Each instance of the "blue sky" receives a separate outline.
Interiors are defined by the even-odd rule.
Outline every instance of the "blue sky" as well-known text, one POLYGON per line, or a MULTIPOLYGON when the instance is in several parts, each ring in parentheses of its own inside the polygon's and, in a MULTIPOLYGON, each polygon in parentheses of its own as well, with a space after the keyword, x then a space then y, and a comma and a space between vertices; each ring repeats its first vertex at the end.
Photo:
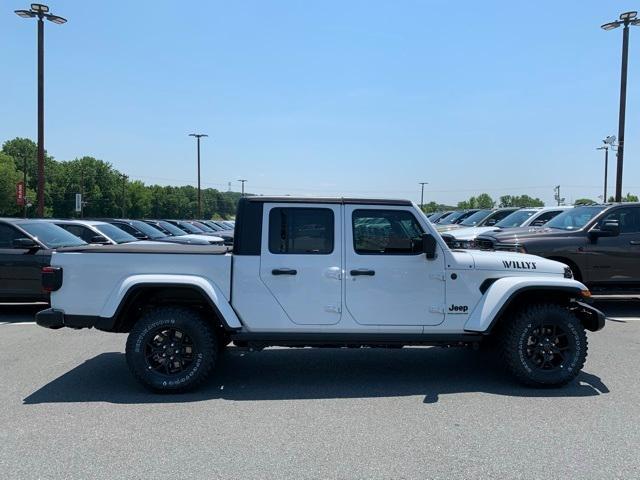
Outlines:
MULTIPOLYGON (((425 199, 453 203, 481 192, 497 195, 527 193, 553 203, 553 186, 561 183, 566 200, 602 194, 602 153, 595 150, 602 138, 617 131, 621 31, 603 32, 599 25, 638 5, 630 1, 606 2, 591 0, 518 2, 496 1, 244 1, 224 2, 126 1, 94 2, 62 0, 49 3, 52 12, 69 18, 67 25, 46 24, 46 148, 60 161, 90 154, 147 183, 182 184, 195 183, 195 144, 187 134, 197 130, 211 135, 203 141, 203 186, 239 189, 238 178, 248 179, 247 190, 256 193, 401 197, 419 201, 419 181, 427 181, 425 199)), ((0 11, 0 141, 19 136, 36 137, 36 24, 16 17, 11 11, 28 6, 26 1, 3 0, 0 11)), ((640 120, 640 27, 631 31, 625 177, 624 190, 640 193, 640 120)))

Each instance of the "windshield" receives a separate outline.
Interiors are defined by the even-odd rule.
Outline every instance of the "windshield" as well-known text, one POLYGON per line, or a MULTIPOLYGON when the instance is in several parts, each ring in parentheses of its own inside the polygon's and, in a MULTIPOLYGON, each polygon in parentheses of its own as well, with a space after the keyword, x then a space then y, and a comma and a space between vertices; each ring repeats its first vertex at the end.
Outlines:
POLYGON ((207 232, 211 233, 216 231, 208 225, 200 222, 195 222, 191 225, 197 226, 195 227, 199 228, 204 231, 207 232))
POLYGON ((118 244, 127 243, 137 241, 135 237, 113 225, 109 224, 101 224, 97 225, 94 225, 96 229, 109 238, 118 244))
POLYGON ((471 215, 460 223, 460 225, 468 226, 470 227, 474 226, 478 223, 483 220, 489 215, 491 214, 492 210, 480 210, 475 213, 471 215))
POLYGON ((182 229, 187 231, 187 232, 195 234, 199 234, 203 233, 203 230, 198 228, 191 224, 186 222, 180 222, 179 224, 182 229))
POLYGON ((161 231, 142 221, 138 220, 132 220, 131 225, 142 232, 150 238, 153 239, 157 239, 167 237, 161 231))
POLYGON ((439 222, 440 225, 445 225, 452 224, 458 219, 467 213, 464 211, 456 211, 447 216, 447 217, 439 222))
POLYGON ((202 223, 204 223, 209 226, 212 230, 217 232, 222 230, 219 226, 212 221, 206 221, 202 223))
POLYGON ((181 236, 185 235, 185 232, 179 228, 169 222, 163 221, 159 221, 159 226, 168 232, 173 236, 181 236))
POLYGON ((86 245, 86 242, 70 233, 66 230, 54 224, 42 222, 29 222, 25 223, 19 223, 18 225, 36 239, 48 248, 56 248, 68 246, 75 246, 86 245))
POLYGON ((606 208, 606 206, 585 206, 581 207, 576 207, 559 214, 545 225, 549 228, 554 228, 568 230, 576 230, 583 227, 596 215, 606 208))
POLYGON ((504 228, 518 227, 520 226, 533 215, 537 212, 534 210, 519 210, 512 213, 499 222, 494 226, 504 228))

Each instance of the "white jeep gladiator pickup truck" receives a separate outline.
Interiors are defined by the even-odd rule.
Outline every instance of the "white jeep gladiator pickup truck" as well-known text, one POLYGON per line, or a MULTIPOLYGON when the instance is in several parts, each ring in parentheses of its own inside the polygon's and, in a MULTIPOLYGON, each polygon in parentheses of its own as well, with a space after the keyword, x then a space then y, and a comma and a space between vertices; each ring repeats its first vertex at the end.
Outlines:
POLYGON ((407 345, 474 346, 488 340, 501 351, 506 367, 518 380, 532 386, 559 386, 572 380, 582 368, 588 352, 585 330, 596 331, 604 327, 605 315, 584 302, 590 293, 565 264, 519 253, 450 250, 420 209, 410 201, 333 198, 249 197, 239 202, 233 252, 213 246, 127 245, 69 248, 53 254, 51 266, 43 268, 43 287, 51 293, 51 308, 37 314, 37 324, 49 328, 95 328, 110 332, 129 332, 125 355, 131 372, 144 386, 157 391, 183 391, 200 385, 215 368, 217 355, 229 343, 256 350, 271 346, 308 347, 397 347, 407 345))

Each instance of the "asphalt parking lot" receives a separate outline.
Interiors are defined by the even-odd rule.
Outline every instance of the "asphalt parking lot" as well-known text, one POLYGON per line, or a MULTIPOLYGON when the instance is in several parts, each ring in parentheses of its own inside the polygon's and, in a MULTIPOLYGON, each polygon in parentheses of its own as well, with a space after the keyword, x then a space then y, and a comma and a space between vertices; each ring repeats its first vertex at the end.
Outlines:
POLYGON ((584 371, 575 383, 558 390, 531 390, 514 384, 484 354, 470 350, 426 348, 343 350, 309 350, 271 349, 255 354, 230 348, 223 357, 216 375, 197 393, 173 396, 148 394, 129 375, 123 355, 126 336, 95 331, 45 330, 32 324, 33 307, 0 307, 0 360, 4 387, 0 393, 0 478, 488 478, 640 478, 640 368, 640 302, 600 305, 611 318, 604 331, 589 335, 589 357, 584 371))

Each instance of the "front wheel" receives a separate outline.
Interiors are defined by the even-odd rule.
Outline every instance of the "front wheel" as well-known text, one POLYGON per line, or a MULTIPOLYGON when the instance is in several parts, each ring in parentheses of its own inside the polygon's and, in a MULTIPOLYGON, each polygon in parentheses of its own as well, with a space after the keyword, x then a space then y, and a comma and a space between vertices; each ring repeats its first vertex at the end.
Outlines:
POLYGON ((128 337, 126 347, 126 358, 130 372, 146 387, 157 392, 182 392, 192 389, 202 383, 213 370, 217 353, 217 344, 214 331, 210 325, 204 321, 198 313, 189 309, 177 307, 159 307, 149 311, 135 324, 128 337))
POLYGON ((543 304, 526 307, 513 318, 509 320, 502 333, 501 344, 502 355, 507 368, 520 382, 530 386, 543 387, 562 386, 575 378, 583 367, 587 354, 587 337, 583 326, 574 314, 562 306, 553 304, 543 304))

